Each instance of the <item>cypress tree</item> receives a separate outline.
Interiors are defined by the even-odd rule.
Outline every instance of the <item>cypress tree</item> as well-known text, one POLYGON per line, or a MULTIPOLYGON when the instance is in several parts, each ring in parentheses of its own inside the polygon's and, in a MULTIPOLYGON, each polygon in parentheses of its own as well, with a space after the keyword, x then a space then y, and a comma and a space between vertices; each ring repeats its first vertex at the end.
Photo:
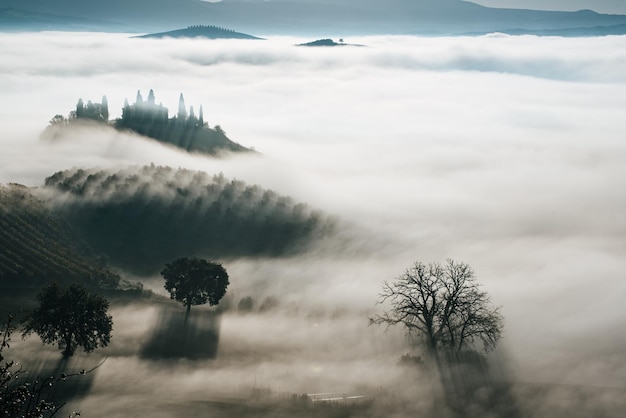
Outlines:
POLYGON ((179 102, 178 119, 183 120, 187 119, 187 112, 184 99, 182 92, 180 95, 179 102))
POLYGON ((108 121, 109 117, 108 101, 106 95, 103 95, 101 105, 101 114, 104 121, 108 121))
POLYGON ((122 119, 123 121, 127 121, 130 117, 130 106, 127 98, 125 98, 124 106, 122 110, 122 119))
POLYGON ((84 115, 84 103, 82 99, 83 98, 80 98, 77 103, 76 108, 76 117, 79 118, 83 117, 84 115))

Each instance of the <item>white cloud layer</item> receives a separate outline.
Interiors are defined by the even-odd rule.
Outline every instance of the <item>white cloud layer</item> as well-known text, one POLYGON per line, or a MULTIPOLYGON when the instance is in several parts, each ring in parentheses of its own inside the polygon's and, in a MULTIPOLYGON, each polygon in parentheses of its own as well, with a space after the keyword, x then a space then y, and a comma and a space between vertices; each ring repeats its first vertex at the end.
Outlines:
POLYGON ((381 281, 398 275, 414 261, 442 261, 448 256, 471 264, 506 318, 505 348, 519 380, 626 386, 626 311, 623 300, 626 290, 626 228, 624 183, 626 178, 626 37, 575 39, 493 36, 473 38, 430 38, 384 37, 345 40, 369 46, 319 49, 293 47, 304 39, 279 38, 267 41, 199 41, 127 39, 124 35, 44 33, 0 35, 0 182, 18 182, 36 186, 55 171, 75 167, 108 167, 151 162, 215 172, 273 189, 348 220, 380 236, 385 245, 373 252, 339 260, 314 256, 283 262, 241 261, 233 265, 234 288, 242 294, 256 290, 271 294, 287 291, 286 300, 298 304, 310 300, 328 307, 345 306, 359 313, 373 311, 381 281), (217 160, 189 155, 127 135, 85 131, 53 144, 39 139, 39 133, 56 113, 68 114, 78 99, 97 101, 106 93, 113 118, 118 116, 125 97, 132 101, 138 88, 146 95, 150 87, 172 114, 182 91, 188 105, 204 106, 205 121, 222 126, 231 139, 261 151, 266 157, 217 160))

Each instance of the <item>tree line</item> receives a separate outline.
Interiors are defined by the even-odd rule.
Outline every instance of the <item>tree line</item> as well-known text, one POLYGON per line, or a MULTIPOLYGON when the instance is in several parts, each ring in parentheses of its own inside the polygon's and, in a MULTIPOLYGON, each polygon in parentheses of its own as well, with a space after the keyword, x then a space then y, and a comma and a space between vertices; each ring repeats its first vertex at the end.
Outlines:
MULTIPOLYGON (((80 346, 88 354, 100 347, 105 347, 109 345, 113 328, 112 316, 108 312, 110 302, 98 294, 90 292, 83 284, 74 283, 64 287, 53 281, 37 294, 38 307, 27 315, 22 325, 22 337, 25 338, 34 333, 38 335, 44 344, 57 344, 64 358, 72 357, 80 346)), ((63 406, 63 402, 58 402, 53 395, 52 387, 71 377, 88 373, 95 369, 72 374, 62 373, 44 378, 29 379, 26 372, 17 361, 5 361, 5 350, 10 348, 11 336, 16 329, 13 324, 16 316, 10 315, 7 321, 0 326, 0 416, 5 417, 39 418, 56 416, 63 406)), ((217 305, 224 295, 229 284, 229 275, 221 264, 202 259, 184 257, 167 264, 161 274, 165 280, 165 288, 170 292, 171 299, 181 302, 186 308, 185 321, 188 318, 191 306, 208 303, 212 306, 217 305)), ((69 418, 79 416, 81 413, 72 413, 69 418)))
POLYGON ((207 29, 225 32, 228 32, 235 33, 235 31, 231 29, 221 27, 213 25, 192 25, 187 27, 187 29, 207 29))
POLYGON ((121 117, 110 122, 109 117, 109 107, 107 97, 103 96, 100 104, 89 101, 85 104, 82 98, 78 100, 75 109, 70 112, 67 118, 60 114, 55 115, 50 121, 49 127, 70 126, 75 122, 86 121, 93 121, 110 125, 120 131, 129 130, 156 140, 174 145, 190 152, 197 152, 215 155, 225 151, 236 152, 250 152, 250 150, 230 140, 220 125, 216 125, 211 128, 205 120, 203 107, 201 104, 197 113, 193 106, 187 107, 182 92, 179 97, 178 112, 170 118, 168 108, 157 102, 152 88, 144 101, 141 91, 137 92, 135 102, 131 104, 125 99, 121 117))
POLYGON ((140 168, 131 168, 115 171, 74 169, 56 173, 45 180, 46 188, 53 191, 56 200, 52 202, 57 209, 93 248, 110 256, 113 263, 139 275, 156 273, 155 266, 183 254, 206 254, 212 257, 262 256, 267 257, 296 255, 304 251, 318 239, 336 231, 337 220, 292 199, 256 185, 249 185, 242 181, 225 178, 222 174, 211 176, 202 172, 151 165, 140 168))

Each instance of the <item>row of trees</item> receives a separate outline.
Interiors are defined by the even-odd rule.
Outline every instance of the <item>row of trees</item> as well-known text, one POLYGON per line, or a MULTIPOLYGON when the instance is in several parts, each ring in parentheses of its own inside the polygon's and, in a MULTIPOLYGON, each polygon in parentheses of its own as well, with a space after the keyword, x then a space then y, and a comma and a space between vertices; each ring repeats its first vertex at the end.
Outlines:
POLYGON ((203 107, 200 106, 197 113, 193 106, 187 107, 182 93, 180 93, 178 111, 173 117, 169 117, 169 111, 161 103, 157 104, 153 89, 145 99, 139 90, 134 104, 130 104, 126 98, 122 111, 122 117, 109 122, 109 108, 107 99, 104 95, 101 103, 84 102, 80 99, 67 118, 60 114, 55 115, 50 121, 50 125, 44 133, 44 137, 56 138, 60 133, 58 127, 72 127, 75 121, 90 120, 107 124, 120 131, 132 131, 138 134, 193 152, 215 155, 225 152, 248 152, 253 151, 230 140, 222 128, 218 124, 212 128, 205 122, 203 107))
MULTIPOLYGON (((22 338, 34 333, 38 334, 44 344, 57 344, 62 351, 64 358, 71 357, 79 346, 86 352, 90 352, 99 347, 106 347, 110 342, 113 322, 112 317, 108 314, 109 302, 102 296, 92 293, 82 284, 72 284, 65 288, 54 282, 42 290, 37 296, 39 306, 24 320, 22 338)), ((14 316, 10 316, 7 321, 0 326, 0 417, 47 418, 56 416, 64 405, 53 398, 51 387, 68 378, 89 373, 100 365, 88 371, 83 370, 73 374, 60 373, 58 376, 30 379, 27 372, 22 368, 19 362, 6 360, 3 352, 10 347, 11 335, 16 329, 13 324, 14 316)), ((191 306, 204 304, 217 305, 226 292, 229 283, 227 271, 219 264, 196 258, 180 258, 166 265, 162 273, 165 280, 165 288, 171 293, 171 298, 180 302, 186 307, 186 320, 191 306)), ((81 415, 75 412, 70 414, 70 418, 81 415)))
MULTIPOLYGON (((135 102, 131 105, 126 98, 122 112, 122 118, 115 122, 121 126, 132 125, 136 123, 159 122, 166 123, 170 122, 168 109, 160 103, 157 106, 154 92, 151 88, 146 101, 138 90, 135 102)), ((109 110, 107 97, 104 94, 100 103, 94 103, 90 100, 85 104, 81 97, 76 104, 75 110, 71 111, 67 118, 62 115, 58 114, 53 117, 50 122, 51 125, 66 123, 72 120, 81 119, 95 120, 101 122, 109 122, 109 110)), ((198 127, 205 126, 203 111, 203 106, 200 104, 198 115, 194 112, 194 107, 190 106, 188 111, 186 106, 183 94, 181 93, 179 99, 178 114, 171 120, 180 123, 189 124, 198 127)))
MULTIPOLYGON (((445 386, 444 376, 451 365, 474 361, 479 352, 487 352, 494 349, 502 335, 503 318, 498 307, 491 306, 490 298, 477 282, 473 270, 468 264, 447 260, 445 264, 417 262, 392 281, 384 282, 379 302, 389 304, 388 310, 371 318, 371 323, 391 326, 402 325, 409 336, 423 347, 426 358, 434 362, 445 386)), ((53 282, 38 295, 39 307, 28 316, 23 328, 23 337, 36 332, 45 344, 57 344, 65 357, 72 356, 79 346, 89 353, 96 348, 108 346, 111 338, 112 318, 108 313, 109 302, 101 296, 89 292, 83 285, 73 284, 65 289, 53 282)), ((161 274, 171 298, 181 303, 186 308, 185 325, 193 305, 217 305, 223 297, 229 284, 229 275, 222 265, 204 259, 183 257, 166 264, 161 274)), ((14 362, 2 363, 2 350, 7 347, 12 328, 9 322, 4 330, 0 350, 0 363, 4 364, 1 375, 0 410, 20 411, 15 399, 29 400, 29 411, 39 411, 40 415, 22 415, 27 416, 52 416, 59 410, 49 401, 33 402, 36 393, 12 383, 5 377, 11 375, 14 362), (7 404, 10 395, 13 404, 7 404)), ((412 356, 403 356, 403 361, 413 360, 412 356)))
POLYGON ((103 96, 101 102, 102 103, 93 103, 89 100, 86 106, 81 98, 77 103, 75 113, 75 117, 80 119, 80 118, 96 120, 106 122, 108 122, 109 118, 108 100, 106 96, 103 96))
MULTIPOLYGON (((23 338, 35 332, 45 344, 57 344, 64 357, 71 357, 75 352, 78 346, 88 353, 99 347, 105 347, 110 343, 113 321, 108 313, 109 303, 104 297, 90 292, 84 285, 75 283, 64 288, 54 281, 37 295, 39 305, 26 319, 23 329, 23 338)), ((165 287, 171 295, 171 299, 181 302, 186 309, 186 317, 190 312, 191 306, 209 303, 212 306, 217 305, 224 295, 229 284, 229 275, 221 264, 202 259, 184 257, 167 264, 161 274, 165 280, 165 287)))
POLYGON ((221 27, 212 25, 192 25, 187 28, 188 29, 209 29, 221 31, 234 33, 235 31, 231 29, 221 27))
POLYGON ((154 92, 151 88, 146 101, 139 90, 137 93, 135 102, 131 105, 126 98, 122 112, 122 118, 117 123, 122 126, 132 126, 137 123, 143 123, 147 122, 158 123, 174 123, 190 125, 197 127, 201 127, 205 126, 202 104, 200 106, 198 115, 195 114, 194 107, 190 106, 188 111, 182 92, 180 95, 177 115, 171 121, 169 118, 169 110, 160 103, 157 106, 154 92))
MULTIPOLYGON (((498 307, 492 307, 487 293, 481 290, 471 266, 448 259, 445 264, 417 262, 392 282, 384 282, 379 303, 389 303, 391 309, 370 319, 372 324, 401 325, 406 328, 407 333, 422 344, 427 355, 440 365, 443 360, 462 361, 465 354, 480 350, 487 352, 495 347, 502 335, 503 319, 498 307)), ((110 304, 103 297, 90 293, 84 285, 74 284, 64 289, 55 282, 45 288, 38 296, 39 306, 28 318, 25 324, 23 336, 36 332, 44 343, 57 343, 64 356, 72 356, 79 345, 88 353, 100 346, 108 346, 112 327, 112 317, 106 313, 110 304)), ((182 303, 188 316, 192 306, 206 304, 213 306, 218 304, 225 294, 229 283, 228 273, 222 265, 204 259, 183 257, 166 264, 161 274, 165 281, 165 287, 172 299, 182 303)))

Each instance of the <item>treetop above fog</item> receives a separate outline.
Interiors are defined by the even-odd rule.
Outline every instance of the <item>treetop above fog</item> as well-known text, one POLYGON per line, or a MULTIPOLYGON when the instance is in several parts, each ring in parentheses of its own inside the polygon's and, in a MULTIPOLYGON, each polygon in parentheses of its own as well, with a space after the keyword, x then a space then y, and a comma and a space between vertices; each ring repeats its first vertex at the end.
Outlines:
POLYGON ((166 264, 161 274, 165 280, 165 288, 170 294, 172 299, 182 303, 186 308, 188 316, 192 305, 202 305, 208 303, 212 306, 217 305, 224 295, 229 284, 229 276, 225 269, 221 264, 194 257, 183 257, 166 264))
POLYGON ((50 121, 49 129, 61 127, 72 127, 76 122, 87 121, 93 121, 110 126, 120 131, 131 131, 158 141, 170 144, 188 151, 216 155, 222 152, 250 152, 252 151, 230 140, 222 128, 218 125, 211 128, 204 118, 204 110, 202 105, 198 108, 197 113, 193 106, 187 107, 182 93, 180 94, 177 114, 170 118, 168 108, 156 102, 155 93, 151 88, 145 101, 140 91, 137 92, 135 102, 131 105, 126 98, 122 111, 122 117, 109 122, 109 107, 107 97, 103 96, 100 103, 89 101, 85 104, 82 98, 78 100, 75 110, 71 111, 67 118, 60 114, 55 115, 50 121))

